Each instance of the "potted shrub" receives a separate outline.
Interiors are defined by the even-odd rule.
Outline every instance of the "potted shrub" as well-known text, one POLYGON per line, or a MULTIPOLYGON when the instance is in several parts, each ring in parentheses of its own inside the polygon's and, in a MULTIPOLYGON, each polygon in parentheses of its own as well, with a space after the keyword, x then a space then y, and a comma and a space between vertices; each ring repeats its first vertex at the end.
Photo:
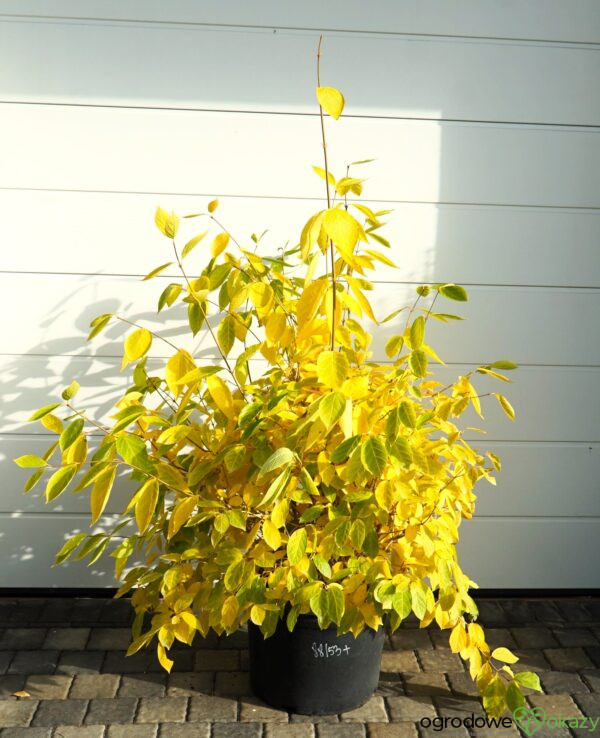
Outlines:
MULTIPOLYGON (((377 321, 367 294, 374 287, 367 277, 379 262, 393 267, 386 239, 379 234, 384 214, 358 201, 364 181, 349 170, 337 179, 328 168, 324 115, 338 119, 345 103, 341 92, 318 84, 323 149, 326 204, 303 225, 298 244, 270 257, 257 248, 259 239, 238 240, 218 220, 216 199, 202 213, 183 216, 207 221, 200 233, 179 248, 179 216, 159 208, 155 219, 172 259, 146 275, 149 280, 173 264, 181 275, 161 289, 158 311, 186 307, 190 335, 206 329, 221 360, 208 363, 144 326, 132 322, 124 342, 123 367, 133 368, 132 383, 119 400, 109 424, 90 417, 75 403, 76 381, 63 392, 62 400, 32 414, 58 438, 42 457, 28 455, 15 460, 21 467, 37 467, 25 488, 29 492, 46 474, 45 497, 49 503, 65 491, 89 490, 92 524, 100 520, 118 473, 124 470, 137 485, 117 526, 107 532, 75 535, 58 551, 57 565, 72 557, 93 562, 109 551, 122 584, 117 597, 130 593, 135 616, 130 654, 155 642, 161 666, 171 669, 169 650, 176 639, 190 645, 197 633, 231 633, 249 622, 253 688, 265 701, 297 711, 323 713, 349 710, 368 699, 377 682, 385 621, 394 632, 412 612, 424 627, 433 624, 448 631, 451 649, 467 661, 491 717, 524 705, 521 687, 540 689, 535 674, 511 672, 516 657, 505 648, 489 649, 469 589, 473 584, 459 566, 455 549, 460 522, 474 513, 473 485, 501 468, 497 456, 471 448, 456 422, 469 405, 480 415, 480 395, 471 381, 476 371, 506 381, 502 371, 516 366, 503 360, 475 368, 449 385, 436 380, 430 361, 441 362, 426 340, 428 323, 457 317, 436 309, 445 300, 466 301, 466 291, 454 283, 418 286, 413 304, 377 321), (371 332, 384 322, 398 327, 385 346, 388 362, 370 359, 371 332), (146 355, 154 341, 164 341, 172 355, 163 367, 146 355), (90 430, 102 436, 92 453, 87 442, 90 430)), ((91 322, 90 340, 112 322, 130 320, 106 313, 91 322)), ((495 394, 509 418, 515 417, 508 400, 495 394)))

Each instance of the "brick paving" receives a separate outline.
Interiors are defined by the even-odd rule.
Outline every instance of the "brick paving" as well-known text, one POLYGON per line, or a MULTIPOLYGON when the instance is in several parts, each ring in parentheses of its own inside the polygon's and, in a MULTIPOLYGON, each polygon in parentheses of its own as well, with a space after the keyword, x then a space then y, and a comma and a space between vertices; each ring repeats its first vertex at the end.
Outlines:
MULTIPOLYGON (((477 692, 459 657, 449 652, 446 635, 432 628, 421 630, 410 620, 386 642, 379 687, 375 695, 363 706, 346 714, 317 717, 291 714, 265 706, 250 693, 245 632, 225 638, 196 639, 193 647, 172 650, 175 663, 171 675, 165 673, 150 650, 126 658, 131 612, 128 602, 97 598, 0 598, 0 738, 307 738, 426 738, 439 735, 470 738, 464 726, 448 726, 441 732, 420 724, 421 718, 458 718, 483 714, 477 692), (14 696, 23 690, 28 696, 14 696)), ((527 695, 529 707, 544 709, 549 717, 600 717, 600 598, 529 599, 480 600, 480 621, 486 628, 490 645, 508 645, 522 658, 515 670, 529 669, 539 673, 544 693, 527 695)), ((588 729, 545 726, 534 734, 538 738, 575 737, 592 732, 588 729)), ((520 732, 514 724, 509 728, 474 730, 476 738, 492 734, 518 738, 520 732)))

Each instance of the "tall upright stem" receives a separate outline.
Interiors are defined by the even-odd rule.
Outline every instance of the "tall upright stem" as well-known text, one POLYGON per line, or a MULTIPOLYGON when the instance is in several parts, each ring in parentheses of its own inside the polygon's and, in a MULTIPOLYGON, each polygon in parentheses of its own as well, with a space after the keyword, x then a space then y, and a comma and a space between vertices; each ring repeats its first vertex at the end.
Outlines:
MULTIPOLYGON (((336 292, 335 265, 335 253, 333 241, 329 240, 330 251, 331 271, 332 293, 332 314, 331 337, 331 350, 335 350, 335 335, 336 303, 337 299, 336 292)), ((324 161, 325 179, 327 202, 328 210, 331 206, 328 160, 323 108, 319 103, 321 131, 324 161)), ((321 35, 319 41, 317 55, 317 86, 321 88, 320 73, 321 46, 322 44, 323 36, 321 35)))

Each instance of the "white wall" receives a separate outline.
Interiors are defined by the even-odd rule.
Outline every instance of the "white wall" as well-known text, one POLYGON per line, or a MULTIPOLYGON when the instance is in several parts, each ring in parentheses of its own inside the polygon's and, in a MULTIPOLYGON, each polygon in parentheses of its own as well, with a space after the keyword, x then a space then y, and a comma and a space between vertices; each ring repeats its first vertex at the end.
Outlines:
MULTIPOLYGON (((118 371, 122 330, 113 327, 94 345, 83 343, 91 316, 117 308, 178 335, 181 315, 163 323, 153 315, 158 284, 140 282, 138 277, 163 260, 164 241, 152 223, 156 204, 189 213, 218 195, 227 225, 242 237, 269 227, 268 244, 275 247, 295 237, 323 194, 308 165, 320 163, 319 134, 313 98, 315 53, 319 30, 325 31, 323 80, 345 91, 347 115, 330 129, 333 171, 352 159, 377 158, 367 171, 366 199, 394 209, 387 229, 400 269, 381 271, 375 299, 382 313, 404 302, 419 282, 454 281, 468 286, 471 299, 463 311, 468 320, 436 331, 435 346, 448 364, 439 374, 450 379, 473 364, 508 357, 522 365, 508 391, 519 416, 511 425, 493 404, 486 408, 487 445, 504 459, 498 488, 482 487, 477 517, 462 527, 464 567, 483 588, 600 587, 599 334, 600 236, 600 7, 596 2, 444 0, 316 3, 215 1, 54 0, 0 0, 0 204, 1 240, 0 463, 4 489, 0 501, 0 586, 112 586, 109 564, 48 570, 48 564, 66 535, 88 527, 86 497, 65 495, 52 507, 20 492, 25 475, 10 462, 13 457, 49 444, 41 429, 23 421, 73 377, 81 382, 88 407, 108 414, 115 390, 127 381, 118 371)), ((108 516, 120 513, 125 488, 109 502, 108 516)), ((198 355, 211 356, 210 345, 201 334, 195 344, 198 355)), ((386 327, 374 344, 377 359, 393 326, 386 327)))

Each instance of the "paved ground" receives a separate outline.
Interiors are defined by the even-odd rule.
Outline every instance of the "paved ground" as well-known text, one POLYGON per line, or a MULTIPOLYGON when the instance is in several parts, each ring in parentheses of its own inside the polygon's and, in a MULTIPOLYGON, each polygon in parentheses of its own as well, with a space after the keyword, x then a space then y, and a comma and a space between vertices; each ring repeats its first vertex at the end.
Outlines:
MULTIPOLYGON (((431 628, 421 631, 409 623, 396 633, 384 652, 380 687, 371 701, 354 712, 327 718, 308 718, 271 709, 250 696, 248 681, 245 633, 222 639, 212 638, 177 652, 172 675, 165 675, 149 651, 126 659, 131 612, 128 602, 97 599, 4 599, 0 603, 0 738, 180 738, 430 738, 435 735, 468 737, 465 727, 446 727, 442 732, 418 725, 421 718, 458 717, 483 714, 472 685, 459 657, 449 652, 445 635, 431 628), (21 690, 29 696, 14 697, 21 690)), ((548 716, 600 716, 600 599, 506 600, 480 601, 481 622, 486 625, 489 643, 511 647, 521 658, 518 668, 538 671, 545 693, 529 697, 531 706, 544 708, 548 716)), ((589 728, 545 727, 536 732, 536 738, 590 735, 589 728)), ((494 732, 519 738, 515 726, 494 732)), ((476 730, 477 736, 491 733, 489 729, 476 730)), ((593 732, 600 736, 600 721, 593 732)))

